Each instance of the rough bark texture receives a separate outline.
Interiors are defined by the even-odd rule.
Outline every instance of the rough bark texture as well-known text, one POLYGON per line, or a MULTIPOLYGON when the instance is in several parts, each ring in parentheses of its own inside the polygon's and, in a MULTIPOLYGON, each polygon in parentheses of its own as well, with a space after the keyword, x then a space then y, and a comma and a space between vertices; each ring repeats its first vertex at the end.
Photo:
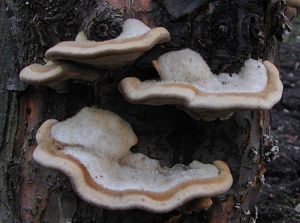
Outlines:
POLYGON ((268 112, 258 111, 248 111, 236 113, 229 121, 197 122, 172 106, 161 106, 157 107, 127 104, 118 91, 117 83, 127 75, 138 75, 144 79, 153 77, 157 75, 151 66, 150 61, 165 51, 189 47, 201 52, 215 72, 238 70, 245 60, 250 57, 268 59, 276 58, 277 39, 281 34, 282 20, 280 16, 281 2, 265 0, 213 1, 210 8, 206 2, 201 6, 187 8, 179 19, 170 15, 165 7, 169 7, 166 1, 137 0, 133 1, 111 0, 107 2, 92 0, 69 0, 41 1, 1 0, 0 31, 2 56, 0 62, 0 182, 0 222, 105 222, 109 223, 132 222, 252 222, 256 217, 256 205, 265 169, 266 153, 274 146, 270 136, 270 117, 268 112), (93 105, 106 109, 117 113, 131 124, 139 139, 139 143, 134 149, 160 161, 164 165, 172 166, 176 163, 188 163, 194 159, 206 162, 217 160, 224 160, 229 164, 234 178, 234 184, 231 190, 225 195, 213 198, 214 205, 206 211, 190 213, 185 209, 181 215, 178 210, 165 214, 154 214, 139 210, 113 211, 90 206, 75 195, 67 178, 59 172, 47 169, 36 164, 31 157, 36 145, 35 133, 42 122, 50 118, 63 120, 73 115, 83 107, 93 105), (138 18, 151 26, 165 26, 171 32, 171 41, 163 46, 156 47, 146 54, 132 67, 108 73, 108 77, 100 82, 87 85, 79 83, 70 83, 70 93, 58 94, 49 88, 25 86, 18 81, 17 75, 21 68, 33 62, 42 62, 44 51, 59 41, 74 39, 78 31, 82 29, 86 30, 91 38, 100 40, 112 38, 120 32, 123 19, 130 17, 138 18))
POLYGON ((300 63, 300 42, 296 40, 300 35, 300 15, 293 23, 292 33, 285 36, 285 40, 280 49, 281 64, 280 68, 284 90, 283 96, 281 102, 276 105, 272 111, 272 131, 274 135, 279 142, 278 145, 280 149, 280 155, 276 162, 272 162, 267 166, 266 179, 266 183, 262 186, 262 191, 258 205, 259 211, 259 215, 258 222, 262 223, 269 222, 277 223, 288 222, 300 222, 300 216, 295 207, 300 203, 300 155, 299 151, 300 147, 300 69, 299 65, 300 63))

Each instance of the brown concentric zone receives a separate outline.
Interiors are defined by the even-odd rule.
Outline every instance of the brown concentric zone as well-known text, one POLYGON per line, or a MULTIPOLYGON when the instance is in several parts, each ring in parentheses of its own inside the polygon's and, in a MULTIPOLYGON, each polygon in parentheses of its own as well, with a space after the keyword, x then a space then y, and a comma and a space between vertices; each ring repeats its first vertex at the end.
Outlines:
POLYGON ((46 57, 50 59, 71 58, 81 58, 90 59, 97 58, 102 55, 105 56, 112 56, 118 53, 128 54, 133 53, 137 51, 143 51, 153 47, 154 45, 169 41, 170 37, 169 33, 166 29, 162 27, 157 27, 159 28, 154 28, 142 35, 136 37, 120 39, 114 39, 101 42, 84 41, 80 42, 72 41, 67 41, 59 43, 55 46, 49 49, 46 53, 46 57), (82 53, 82 50, 88 49, 91 48, 96 48, 93 52, 86 53, 82 53), (73 52, 68 51, 68 48, 71 48, 73 52), (77 48, 79 52, 74 53, 77 48))
POLYGON ((33 64, 24 68, 20 73, 20 79, 23 81, 36 84, 50 83, 54 82, 59 81, 66 78, 65 76, 65 72, 60 72, 54 73, 54 72, 50 75, 47 73, 53 71, 56 69, 58 69, 63 65, 59 64, 43 65, 37 64, 33 64))
POLYGON ((81 66, 74 63, 67 62, 61 63, 63 62, 53 62, 52 60, 52 64, 47 64, 43 65, 37 64, 32 64, 26 67, 21 71, 19 76, 22 81, 37 85, 41 84, 45 84, 50 86, 52 84, 57 84, 66 80, 71 79, 78 79, 88 81, 92 81, 101 78, 101 74, 97 70, 90 68, 81 67, 81 66))
POLYGON ((245 109, 257 107, 257 109, 269 109, 270 105, 275 103, 280 100, 283 86, 279 78, 279 73, 276 67, 270 61, 263 61, 268 74, 268 81, 264 90, 259 92, 225 92, 211 93, 202 91, 192 84, 181 82, 168 82, 164 81, 152 83, 153 82, 141 82, 138 78, 132 77, 128 77, 122 80, 119 84, 119 88, 124 97, 131 103, 140 104, 175 104, 182 105, 188 109, 196 110, 200 109, 201 110, 205 109, 224 110, 235 109, 239 110, 245 108, 245 109), (222 106, 211 103, 213 99, 218 99, 218 101, 225 106, 222 106), (178 88, 177 93, 170 92, 169 90, 178 88), (202 100, 198 105, 197 97, 202 98, 202 100), (150 93, 143 93, 149 89, 153 91, 150 93), (211 98, 205 102, 203 101, 205 97, 211 98), (224 101, 225 100, 230 98, 231 103, 224 101), (221 99, 225 99, 221 102, 219 100, 221 99), (260 102, 259 106, 256 104, 260 102))
MULTIPOLYGON (((127 190, 119 191, 108 189, 96 183, 93 179, 89 173, 87 169, 80 161, 76 159, 72 156, 64 153, 62 151, 65 146, 70 146, 83 147, 80 145, 75 145, 65 144, 51 138, 51 129, 54 123, 45 126, 46 122, 39 128, 48 128, 46 129, 39 129, 40 133, 43 132, 43 136, 39 136, 43 140, 38 140, 39 144, 36 150, 42 150, 49 155, 49 164, 52 168, 57 169, 63 172, 69 176, 71 180, 75 185, 79 183, 74 179, 73 179, 65 168, 61 165, 55 163, 51 163, 51 156, 58 158, 62 160, 70 162, 74 164, 79 167, 83 175, 84 183, 95 190, 104 193, 113 197, 123 196, 130 195, 143 195, 149 197, 154 200, 158 201, 162 201, 167 200, 172 197, 178 192, 192 186, 199 186, 204 185, 208 188, 212 186, 219 185, 220 189, 219 190, 221 193, 231 186, 232 182, 232 177, 228 166, 222 161, 215 161, 214 164, 218 169, 221 174, 217 177, 208 178, 204 179, 192 180, 179 184, 171 189, 163 192, 157 192, 134 190, 127 190)), ((211 193, 209 192, 204 196, 211 196, 216 194, 216 192, 211 193)))

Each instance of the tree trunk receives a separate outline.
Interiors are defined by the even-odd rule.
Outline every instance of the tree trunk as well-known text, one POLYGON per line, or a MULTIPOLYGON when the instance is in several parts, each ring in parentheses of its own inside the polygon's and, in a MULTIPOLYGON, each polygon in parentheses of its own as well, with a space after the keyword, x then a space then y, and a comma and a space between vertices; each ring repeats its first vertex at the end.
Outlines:
POLYGON ((118 92, 117 83, 127 75, 138 74, 143 78, 155 77, 155 73, 151 65, 151 60, 166 51, 188 47, 200 52, 208 62, 214 72, 229 71, 237 71, 248 57, 268 59, 276 63, 278 43, 275 37, 280 38, 282 23, 280 16, 282 2, 269 0, 195 1, 193 7, 181 8, 182 0, 170 5, 171 1, 139 0, 132 1, 114 0, 104 1, 88 0, 84 1, 74 0, 38 1, 0 0, 1 44, 2 55, 0 63, 0 146, 0 222, 119 222, 252 222, 256 217, 256 204, 266 168, 265 163, 270 157, 264 156, 272 146, 272 139, 270 135, 270 114, 266 111, 247 111, 235 113, 232 118, 226 121, 196 121, 172 106, 149 106, 128 104, 118 92), (35 135, 38 128, 45 119, 53 118, 63 120, 73 115, 83 107, 92 105, 107 109, 118 114, 129 122, 139 137, 139 143, 136 150, 161 161, 164 165, 172 166, 176 163, 188 163, 195 159, 207 163, 222 159, 230 166, 234 179, 232 189, 225 195, 213 198, 213 206, 207 210, 193 213, 177 210, 164 214, 155 214, 140 210, 114 211, 94 207, 81 200, 73 191, 69 181, 62 173, 39 166, 32 159, 32 154, 36 146, 35 135), (42 62, 45 51, 57 42, 65 40, 73 40, 78 32, 83 29, 94 39, 101 40, 113 38, 120 32, 123 18, 139 18, 151 26, 164 26, 171 32, 171 41, 162 47, 155 47, 131 67, 112 72, 106 79, 88 86, 80 83, 70 83, 69 93, 59 94, 49 88, 26 86, 18 80, 18 74, 23 67, 34 62, 42 62))

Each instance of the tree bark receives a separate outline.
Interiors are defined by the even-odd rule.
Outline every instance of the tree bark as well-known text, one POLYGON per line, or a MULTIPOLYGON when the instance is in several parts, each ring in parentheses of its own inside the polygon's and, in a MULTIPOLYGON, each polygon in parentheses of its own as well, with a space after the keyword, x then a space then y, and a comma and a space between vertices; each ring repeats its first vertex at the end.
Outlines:
POLYGON ((268 111, 250 111, 236 112, 230 120, 207 122, 194 120, 171 105, 158 107, 128 104, 118 92, 117 83, 127 75, 138 75, 143 79, 155 77, 155 72, 151 66, 151 60, 166 51, 188 47, 198 51, 202 54, 214 71, 237 71, 248 57, 268 59, 277 63, 277 54, 278 42, 275 37, 279 38, 282 25, 277 13, 282 9, 280 1, 224 1, 203 1, 203 5, 197 5, 186 9, 183 14, 178 13, 172 16, 167 1, 137 0, 133 1, 111 0, 106 2, 91 0, 81 1, 77 0, 37 1, 1 0, 0 31, 2 57, 0 61, 0 181, 0 222, 120 222, 253 222, 256 217, 256 205, 266 169, 265 162, 271 158, 264 155, 274 146, 270 134, 270 115, 268 111), (42 122, 50 118, 63 120, 76 114, 83 106, 94 106, 110 110, 118 114, 130 123, 139 138, 139 144, 134 149, 160 161, 164 165, 172 166, 176 163, 188 163, 195 159, 207 163, 222 159, 230 166, 234 179, 232 189, 225 195, 213 198, 213 206, 207 210, 193 213, 177 210, 164 214, 155 214, 140 210, 114 211, 94 207, 81 200, 73 191, 69 181, 62 173, 39 166, 32 159, 32 153, 36 147, 35 134, 42 122), (42 62, 45 50, 60 41, 74 39, 77 33, 82 29, 89 33, 91 38, 102 40, 115 37, 120 31, 123 19, 131 17, 137 18, 151 26, 164 26, 171 32, 171 41, 162 47, 156 47, 140 59, 132 66, 109 73, 106 79, 88 86, 80 83, 70 83, 68 94, 58 94, 50 88, 26 86, 18 80, 18 73, 24 66, 34 62, 42 62), (248 17, 254 18, 245 32, 239 25, 239 21, 248 17), (215 36, 212 23, 216 25, 224 34, 215 36), (229 32, 236 34, 229 42, 229 32), (219 26, 222 21, 226 23, 225 28, 219 26), (230 26, 234 31, 227 31, 230 26), (204 32, 212 32, 205 36, 204 32), (230 8, 224 6, 230 3, 230 8), (210 10, 215 10, 213 16, 210 10), (242 35, 247 33, 247 39, 242 35))

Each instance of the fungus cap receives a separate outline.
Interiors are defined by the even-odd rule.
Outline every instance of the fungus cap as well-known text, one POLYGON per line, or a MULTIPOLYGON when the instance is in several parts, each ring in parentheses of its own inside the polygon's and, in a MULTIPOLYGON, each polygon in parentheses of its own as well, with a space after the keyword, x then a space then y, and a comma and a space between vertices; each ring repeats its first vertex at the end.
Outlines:
POLYGON ((300 8, 300 0, 286 0, 287 5, 291 7, 300 8))
POLYGON ((20 72, 19 77, 22 81, 30 84, 37 85, 46 85, 57 90, 58 91, 62 91, 61 86, 63 86, 65 81, 72 79, 76 79, 86 81, 93 81, 103 77, 103 75, 100 75, 99 72, 93 69, 89 68, 82 67, 76 64, 72 63, 56 61, 48 61, 45 65, 37 64, 32 64, 26 67, 20 72))
POLYGON ((209 67, 201 55, 189 49, 185 49, 178 51, 171 51, 159 57, 158 61, 154 61, 153 64, 157 70, 162 81, 181 82, 190 83, 197 87, 202 91, 210 93, 223 93, 232 92, 236 93, 241 92, 259 92, 265 88, 267 81, 267 75, 265 67, 260 61, 250 59, 246 60, 238 75, 234 72, 233 74, 223 73, 216 75, 212 73, 209 67))
POLYGON ((122 33, 117 38, 110 40, 98 42, 92 41, 69 41, 61 42, 49 49, 46 53, 46 58, 53 60, 68 60, 91 65, 101 68, 114 68, 132 63, 145 52, 151 49, 154 45, 169 41, 170 37, 169 33, 165 28, 161 27, 151 29, 140 21, 135 19, 127 19, 124 23, 122 33))
POLYGON ((99 206, 115 209, 141 208, 156 212, 164 212, 169 211, 181 205, 185 202, 193 198, 214 196, 226 192, 232 186, 232 177, 228 166, 223 161, 215 161, 213 165, 194 161, 187 166, 178 164, 171 168, 160 166, 158 161, 139 153, 132 153, 129 148, 137 143, 137 138, 129 124, 114 113, 108 111, 92 108, 84 108, 75 116, 65 121, 47 120, 39 129, 36 136, 38 145, 33 154, 33 158, 40 164, 44 166, 57 169, 65 173, 70 179, 74 189, 83 200, 99 206))
MULTIPOLYGON (((154 80, 141 82, 140 80, 134 77, 128 77, 122 80, 119 84, 119 89, 128 102, 136 104, 162 105, 169 104, 177 105, 181 109, 183 109, 195 119, 213 120, 217 118, 225 119, 230 117, 233 111, 252 109, 255 110, 268 110, 281 99, 283 87, 279 77, 279 73, 277 69, 271 62, 267 61, 262 63, 251 59, 247 61, 239 74, 230 75, 226 74, 215 75, 211 73, 203 59, 199 58, 195 60, 195 58, 191 59, 188 55, 175 58, 171 53, 160 57, 154 64, 160 75, 163 80, 159 81, 154 80), (166 66, 170 61, 176 62, 176 65, 166 66), (188 79, 185 77, 187 72, 188 79)), ((186 52, 179 50, 179 55, 186 52)))
MULTIPOLYGON (((92 68, 88 68, 75 63, 64 61, 53 61, 49 60, 45 65, 37 64, 32 64, 22 69, 19 75, 20 80, 27 83, 35 85, 46 85, 60 93, 68 91, 66 85, 66 81, 70 79, 74 79, 86 81, 93 81, 98 80, 105 77, 107 75, 100 75, 98 71, 92 68)), ((87 37, 83 31, 77 34, 75 41, 78 42, 87 41, 87 37)))

